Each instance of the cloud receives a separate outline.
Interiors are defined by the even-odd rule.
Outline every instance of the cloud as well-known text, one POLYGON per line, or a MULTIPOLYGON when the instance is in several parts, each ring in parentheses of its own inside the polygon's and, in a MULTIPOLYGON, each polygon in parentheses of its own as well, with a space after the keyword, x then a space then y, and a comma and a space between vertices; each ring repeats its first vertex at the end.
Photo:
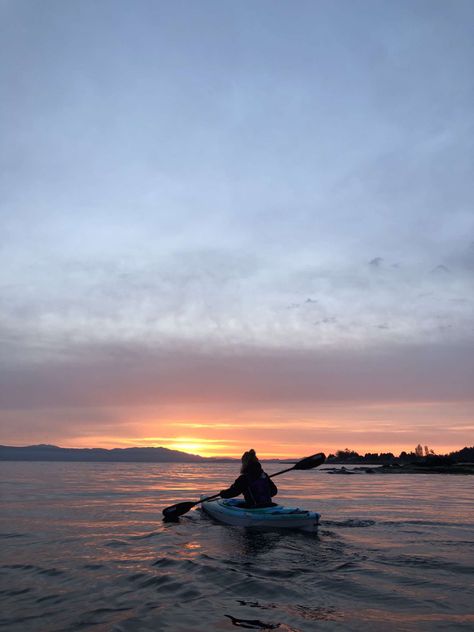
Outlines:
POLYGON ((150 349, 130 345, 78 347, 56 361, 40 364, 25 365, 3 370, 0 383, 0 398, 3 408, 126 406, 181 403, 258 404, 318 403, 336 401, 442 401, 469 400, 472 396, 474 369, 474 347, 450 345, 396 347, 382 350, 376 349, 311 351, 288 349, 275 350, 234 347, 207 349, 182 345, 150 349))
POLYGON ((383 262, 383 258, 379 257, 376 257, 370 261, 369 262, 369 266, 371 266, 373 268, 380 268, 383 262))

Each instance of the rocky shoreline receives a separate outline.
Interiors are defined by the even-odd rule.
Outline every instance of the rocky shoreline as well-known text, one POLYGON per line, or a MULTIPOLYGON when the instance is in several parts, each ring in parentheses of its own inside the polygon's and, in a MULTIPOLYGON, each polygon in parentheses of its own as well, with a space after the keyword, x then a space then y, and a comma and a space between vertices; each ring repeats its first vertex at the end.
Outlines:
POLYGON ((407 464, 401 465, 397 464, 377 466, 355 467, 349 469, 344 466, 337 468, 326 469, 325 472, 329 474, 349 475, 364 474, 445 474, 458 475, 474 475, 474 463, 467 463, 465 464, 439 465, 427 466, 415 464, 407 464))

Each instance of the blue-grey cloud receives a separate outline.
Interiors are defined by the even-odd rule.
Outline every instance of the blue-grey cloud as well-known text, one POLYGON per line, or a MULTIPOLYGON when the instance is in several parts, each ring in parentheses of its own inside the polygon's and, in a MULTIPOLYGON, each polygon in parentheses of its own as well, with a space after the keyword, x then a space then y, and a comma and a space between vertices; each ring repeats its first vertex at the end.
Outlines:
POLYGON ((275 350, 248 348, 208 348, 204 346, 174 345, 155 349, 123 344, 119 346, 79 346, 43 365, 26 363, 3 369, 0 384, 0 398, 4 409, 52 408, 57 407, 167 405, 202 403, 234 404, 307 403, 314 405, 337 401, 394 402, 472 401, 472 386, 474 378, 474 348, 452 344, 352 351, 311 351, 288 349, 275 350))

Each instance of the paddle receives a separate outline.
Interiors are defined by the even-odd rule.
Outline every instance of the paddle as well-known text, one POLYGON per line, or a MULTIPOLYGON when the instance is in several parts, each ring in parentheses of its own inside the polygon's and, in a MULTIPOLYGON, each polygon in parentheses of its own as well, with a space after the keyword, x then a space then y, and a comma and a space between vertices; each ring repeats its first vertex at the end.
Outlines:
MULTIPOLYGON (((167 522, 177 521, 178 518, 188 512, 193 507, 203 502, 218 498, 220 493, 204 498, 195 502, 181 502, 166 508, 163 511, 163 520, 167 522)), ((288 468, 272 474, 269 478, 272 478, 292 470, 307 470, 315 468, 324 463, 326 457, 322 452, 314 455, 304 458, 292 466, 288 468)))

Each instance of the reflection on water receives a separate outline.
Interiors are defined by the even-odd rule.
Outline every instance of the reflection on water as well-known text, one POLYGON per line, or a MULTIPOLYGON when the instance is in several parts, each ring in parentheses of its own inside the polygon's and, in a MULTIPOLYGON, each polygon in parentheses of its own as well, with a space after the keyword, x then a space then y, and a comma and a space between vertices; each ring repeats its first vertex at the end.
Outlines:
POLYGON ((448 476, 330 476, 322 471, 292 472, 279 479, 280 501, 322 513, 320 534, 251 531, 214 523, 198 510, 190 511, 176 525, 161 522, 161 509, 176 502, 197 499, 202 491, 220 490, 237 475, 232 464, 131 464, 1 463, 2 478, 0 625, 11 631, 51 631, 85 629, 127 631, 146 630, 170 631, 255 629, 297 632, 329 627, 333 630, 472 630, 474 614, 469 584, 473 570, 473 505, 472 478, 448 476))

